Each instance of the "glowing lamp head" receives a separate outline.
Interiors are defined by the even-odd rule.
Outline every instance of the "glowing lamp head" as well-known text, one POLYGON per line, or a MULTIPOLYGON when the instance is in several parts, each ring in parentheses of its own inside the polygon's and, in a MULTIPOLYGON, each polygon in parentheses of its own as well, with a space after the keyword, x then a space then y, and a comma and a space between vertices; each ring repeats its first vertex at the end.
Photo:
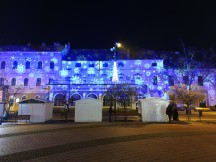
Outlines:
POLYGON ((122 46, 121 43, 116 43, 116 46, 119 48, 122 46))

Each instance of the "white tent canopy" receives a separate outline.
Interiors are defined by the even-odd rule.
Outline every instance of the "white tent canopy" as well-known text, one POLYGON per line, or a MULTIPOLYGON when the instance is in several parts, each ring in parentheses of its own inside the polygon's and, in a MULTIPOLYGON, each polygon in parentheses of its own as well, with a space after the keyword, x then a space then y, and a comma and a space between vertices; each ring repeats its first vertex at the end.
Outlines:
POLYGON ((159 98, 145 98, 147 99, 143 99, 139 100, 138 107, 140 115, 141 113, 142 121, 145 122, 167 122, 168 120, 166 113, 166 109, 169 104, 169 102, 170 101, 159 98))
POLYGON ((102 122, 102 101, 100 101, 97 99, 89 98, 85 98, 87 99, 83 99, 75 101, 75 122, 102 122))

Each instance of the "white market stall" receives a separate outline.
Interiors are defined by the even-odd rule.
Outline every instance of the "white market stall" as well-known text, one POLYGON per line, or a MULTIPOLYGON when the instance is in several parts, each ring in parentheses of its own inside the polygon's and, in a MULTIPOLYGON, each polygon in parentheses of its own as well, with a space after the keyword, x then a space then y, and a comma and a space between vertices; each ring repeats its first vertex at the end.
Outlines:
POLYGON ((53 103, 38 99, 28 99, 20 102, 19 103, 18 115, 31 115, 30 122, 33 123, 37 123, 44 122, 53 118, 53 103))
POLYGON ((159 98, 145 98, 147 99, 143 99, 139 100, 138 107, 139 112, 141 115, 143 123, 144 122, 167 122, 168 120, 166 113, 166 109, 169 104, 169 102, 170 101, 159 98))
POLYGON ((102 102, 97 99, 89 98, 85 98, 87 99, 83 99, 75 101, 75 122, 102 122, 102 106, 103 108, 102 102))

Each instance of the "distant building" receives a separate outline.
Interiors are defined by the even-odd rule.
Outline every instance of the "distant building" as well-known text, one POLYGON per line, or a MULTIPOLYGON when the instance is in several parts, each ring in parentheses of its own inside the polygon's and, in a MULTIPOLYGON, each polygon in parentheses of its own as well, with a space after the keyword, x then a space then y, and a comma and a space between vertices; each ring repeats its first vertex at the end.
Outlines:
MULTIPOLYGON (((114 67, 113 52, 108 49, 72 49, 69 44, 62 46, 58 43, 56 43, 52 46, 48 46, 44 44, 40 47, 35 47, 31 45, 23 46, 0 46, 0 80, 1 92, 0 97, 1 101, 5 101, 5 97, 3 92, 8 91, 15 102, 26 99, 35 98, 41 98, 53 101, 55 106, 63 106, 65 99, 71 99, 70 106, 74 105, 74 101, 83 98, 89 97, 103 100, 104 106, 109 106, 109 97, 106 93, 107 88, 111 85, 127 82, 138 88, 139 98, 149 97, 150 96, 166 98, 169 87, 177 83, 177 80, 181 80, 186 84, 188 81, 188 77, 173 67, 178 66, 176 62, 170 60, 171 56, 175 60, 179 57, 176 53, 164 51, 157 51, 140 49, 131 52, 118 49, 116 56, 116 72, 113 71, 114 67), (118 76, 118 81, 114 83, 112 79, 115 72, 118 76), (170 69, 167 64, 172 65, 170 69), (15 97, 12 95, 16 93, 15 97)), ((216 103, 214 86, 204 81, 201 69, 193 83, 197 83, 201 87, 206 88, 206 98, 208 105, 215 105, 216 103)), ((211 82, 215 83, 215 72, 209 75, 211 82)))

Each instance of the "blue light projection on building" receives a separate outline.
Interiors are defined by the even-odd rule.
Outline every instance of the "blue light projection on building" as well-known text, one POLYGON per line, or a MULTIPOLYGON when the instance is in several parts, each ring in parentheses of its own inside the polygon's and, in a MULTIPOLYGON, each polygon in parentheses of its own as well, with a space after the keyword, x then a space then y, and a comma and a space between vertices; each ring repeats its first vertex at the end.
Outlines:
MULTIPOLYGON (((47 86, 50 85, 49 99, 55 101, 55 105, 63 105, 62 101, 66 98, 70 98, 74 101, 81 98, 92 97, 102 100, 106 97, 106 91, 110 86, 114 84, 113 80, 113 74, 117 77, 116 84, 129 83, 138 88, 139 98, 150 97, 162 97, 166 96, 165 91, 166 93, 175 80, 182 79, 183 75, 182 71, 172 68, 164 68, 164 60, 165 56, 171 57, 171 53, 167 52, 159 52, 148 50, 141 50, 136 53, 131 54, 126 51, 119 51, 115 61, 113 59, 113 53, 108 49, 71 49, 69 43, 64 46, 57 45, 51 46, 44 46, 35 48, 32 46, 4 46, 0 47, 0 60, 1 66, 0 73, 0 77, 2 85, 8 85, 10 89, 16 89, 18 85, 23 85, 22 91, 15 97, 21 99, 25 96, 28 98, 32 98, 36 96, 43 98, 47 97, 47 86), (116 71, 113 71, 114 63, 117 65, 115 67, 116 71)), ((206 86, 208 90, 207 94, 213 97, 216 93, 215 90, 210 83, 215 81, 215 74, 210 74, 206 80, 210 82, 204 82, 204 86, 206 86)), ((211 98, 211 104, 215 104, 216 100, 211 98)), ((199 76, 203 76, 202 71, 200 71, 199 76)), ((178 56, 172 54, 174 58, 178 56)))

